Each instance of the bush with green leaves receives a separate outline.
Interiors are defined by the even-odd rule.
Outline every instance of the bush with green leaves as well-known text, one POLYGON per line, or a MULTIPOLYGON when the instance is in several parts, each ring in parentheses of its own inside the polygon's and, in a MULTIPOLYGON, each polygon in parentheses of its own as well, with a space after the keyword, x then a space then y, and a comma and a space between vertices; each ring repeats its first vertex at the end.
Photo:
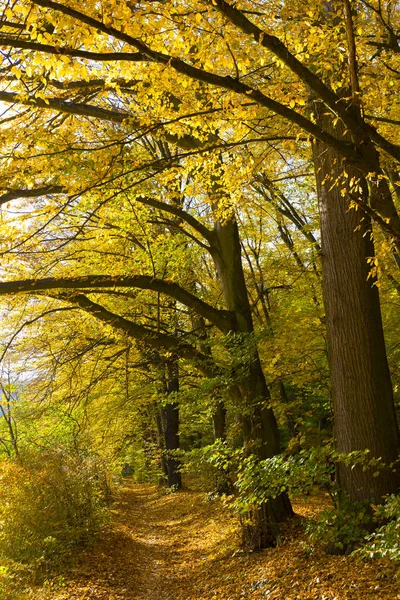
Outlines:
POLYGON ((232 479, 238 463, 243 453, 243 449, 234 449, 230 448, 226 441, 218 440, 212 444, 199 448, 195 448, 185 452, 181 452, 179 456, 182 465, 181 472, 190 483, 191 488, 208 492, 219 495, 233 493, 233 488, 232 479))
POLYGON ((307 530, 311 535, 311 539, 325 542, 327 547, 331 553, 353 552, 354 555, 364 558, 384 558, 394 561, 400 561, 400 496, 392 495, 387 497, 384 503, 377 506, 369 504, 368 501, 360 502, 350 501, 343 496, 339 506, 322 512, 317 519, 309 523, 307 530))
POLYGON ((329 553, 349 553, 360 547, 357 551, 364 556, 388 557, 397 560, 400 556, 400 498, 392 495, 383 506, 373 507, 369 501, 351 502, 335 484, 332 476, 335 470, 335 464, 340 462, 349 467, 358 466, 364 470, 370 469, 376 477, 383 470, 395 468, 397 465, 385 465, 381 459, 372 457, 368 450, 356 451, 346 454, 339 454, 330 446, 302 450, 299 454, 290 456, 279 455, 261 461, 255 455, 243 456, 239 459, 238 475, 235 485, 237 492, 234 504, 240 515, 245 516, 259 507, 270 498, 286 492, 291 495, 300 495, 310 492, 314 486, 329 492, 333 506, 322 513, 306 526, 312 541, 323 541, 329 553))
POLYGON ((282 493, 287 493, 295 495, 308 493, 314 485, 323 488, 333 493, 332 473, 334 472, 334 465, 331 449, 324 447, 302 450, 299 454, 289 456, 279 455, 260 461, 255 455, 243 456, 239 464, 237 480, 235 486, 238 492, 235 504, 240 513, 244 513, 255 508, 268 500, 277 496, 282 493))
POLYGON ((400 561, 400 496, 396 495, 391 495, 386 498, 385 504, 373 507, 374 511, 374 520, 381 524, 373 533, 366 536, 366 542, 363 547, 357 550, 357 555, 367 558, 387 558, 394 561, 400 561))
POLYGON ((323 511, 319 514, 317 518, 309 521, 306 527, 306 531, 310 534, 310 538, 312 542, 318 541, 324 543, 329 554, 349 554, 358 546, 362 543, 365 537, 373 526, 371 508, 368 501, 361 501, 357 502, 350 500, 342 494, 340 502, 337 506, 323 511))
POLYGON ((74 546, 88 544, 104 522, 106 515, 106 501, 110 488, 106 470, 100 459, 82 451, 69 451, 61 447, 52 449, 29 451, 17 461, 3 461, 0 465, 0 493, 2 500, 0 504, 0 555, 18 562, 34 564, 53 564, 61 562, 66 553, 74 546))

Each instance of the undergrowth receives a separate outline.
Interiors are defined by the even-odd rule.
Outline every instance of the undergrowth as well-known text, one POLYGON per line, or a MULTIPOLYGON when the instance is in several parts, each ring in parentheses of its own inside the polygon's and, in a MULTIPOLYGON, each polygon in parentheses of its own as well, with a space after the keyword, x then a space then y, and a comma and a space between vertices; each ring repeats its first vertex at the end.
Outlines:
MULTIPOLYGON (((107 501, 111 493, 109 478, 104 464, 100 459, 86 452, 57 447, 43 450, 31 450, 16 460, 5 460, 0 463, 0 492, 2 500, 0 506, 0 600, 11 598, 19 600, 15 589, 21 589, 22 583, 43 581, 50 572, 54 574, 70 561, 76 549, 90 546, 107 519, 107 501)), ((29 585, 25 592, 25 598, 30 598, 29 585)))

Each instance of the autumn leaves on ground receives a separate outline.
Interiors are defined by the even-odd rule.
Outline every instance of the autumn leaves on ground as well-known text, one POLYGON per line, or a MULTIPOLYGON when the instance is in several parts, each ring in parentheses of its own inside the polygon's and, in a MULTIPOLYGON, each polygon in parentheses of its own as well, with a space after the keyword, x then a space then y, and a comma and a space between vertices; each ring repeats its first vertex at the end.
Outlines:
POLYGON ((362 562, 352 557, 327 556, 320 548, 314 548, 306 541, 303 524, 306 519, 314 516, 327 503, 323 497, 307 497, 294 503, 297 516, 283 533, 280 545, 276 548, 249 554, 240 551, 238 525, 235 516, 218 500, 211 500, 203 493, 184 491, 174 494, 167 494, 158 486, 127 484, 114 504, 112 522, 103 533, 92 550, 82 554, 73 567, 66 571, 55 586, 48 584, 33 591, 35 600, 229 600, 249 599, 296 600, 400 599, 395 568, 381 561, 362 562))

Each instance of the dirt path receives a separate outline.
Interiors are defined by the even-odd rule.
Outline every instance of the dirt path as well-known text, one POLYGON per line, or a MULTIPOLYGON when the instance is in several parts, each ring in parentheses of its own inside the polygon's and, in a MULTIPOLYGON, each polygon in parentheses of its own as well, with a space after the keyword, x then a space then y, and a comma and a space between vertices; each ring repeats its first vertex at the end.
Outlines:
POLYGON ((67 587, 50 598, 56 600, 89 598, 95 600, 173 600, 201 597, 201 578, 197 581, 197 574, 201 573, 207 561, 225 548, 225 554, 233 545, 227 538, 235 540, 232 530, 237 527, 231 524, 228 514, 223 527, 215 519, 215 505, 207 501, 203 494, 188 492, 167 495, 160 492, 159 486, 143 485, 126 486, 115 508, 113 526, 91 553, 84 554, 76 571, 69 574, 67 587))
MULTIPOLYGON (((243 554, 238 549, 237 523, 230 513, 218 502, 209 502, 203 494, 188 492, 166 495, 155 485, 128 485, 115 506, 113 523, 92 551, 81 556, 74 570, 65 574, 65 584, 57 589, 41 588, 34 596, 35 600, 259 600, 400 600, 400 572, 397 579, 395 567, 382 563, 361 563, 350 557, 331 557, 309 546, 298 519, 286 531, 282 546, 255 554, 243 554)), ((306 517, 312 515, 321 508, 321 499, 306 498, 304 502, 295 505, 296 511, 306 517)))

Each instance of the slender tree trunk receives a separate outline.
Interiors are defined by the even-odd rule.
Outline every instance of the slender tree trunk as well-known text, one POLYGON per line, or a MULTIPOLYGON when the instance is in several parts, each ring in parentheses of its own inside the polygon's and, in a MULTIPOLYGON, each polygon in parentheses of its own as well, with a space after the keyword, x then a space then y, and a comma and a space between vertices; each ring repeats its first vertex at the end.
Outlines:
MULTIPOLYGON (((182 486, 180 468, 180 462, 174 452, 180 449, 179 434, 179 407, 177 402, 175 401, 166 404, 163 411, 165 423, 165 444, 167 475, 167 483, 169 488, 174 487, 179 490, 182 486)), ((177 359, 173 358, 167 361, 167 395, 179 392, 179 380, 177 359)))
MULTIPOLYGON (((11 404, 12 406, 12 399, 11 392, 7 391, 4 386, 0 382, 0 418, 1 416, 5 419, 9 433, 11 445, 14 454, 16 458, 20 458, 17 436, 17 429, 15 421, 12 415, 11 404), (1 394, 4 395, 4 402, 2 401, 1 394)), ((9 378, 8 383, 11 390, 11 382, 9 378)), ((12 455, 12 452, 7 452, 7 454, 12 455)), ((4 444, 6 448, 8 444, 4 444)))
POLYGON ((287 422, 290 433, 293 438, 298 438, 299 431, 294 417, 291 409, 288 405, 290 401, 287 392, 286 388, 283 382, 279 380, 279 391, 282 404, 284 408, 284 412, 287 422))
POLYGON ((224 404, 222 400, 217 401, 212 417, 213 425, 214 441, 220 440, 225 442, 226 438, 226 419, 227 411, 224 404))
MULTIPOLYGON (((248 452, 256 455, 261 459, 272 457, 280 452, 279 432, 276 420, 272 410, 269 406, 270 398, 257 349, 251 337, 254 329, 242 264, 240 240, 237 223, 232 214, 232 219, 222 224, 217 221, 215 225, 213 255, 227 309, 235 315, 236 323, 236 333, 243 334, 243 356, 249 357, 239 372, 235 374, 235 382, 231 388, 241 417, 244 439, 248 452)), ((265 503, 251 515, 250 524, 243 525, 243 542, 249 549, 259 549, 276 545, 279 524, 293 513, 288 497, 284 493, 279 496, 265 503)))
POLYGON ((159 483, 162 484, 167 480, 168 472, 166 459, 165 452, 165 432, 164 430, 165 426, 164 409, 157 405, 155 408, 155 415, 157 431, 157 443, 160 453, 160 463, 162 474, 160 477, 159 483))
MULTIPOLYGON (((377 195, 386 193, 379 185, 369 190, 360 170, 350 164, 345 167, 348 176, 344 179, 343 161, 337 153, 319 142, 313 143, 320 215, 322 256, 323 292, 327 323, 329 365, 332 383, 333 397, 334 426, 337 450, 344 453, 359 450, 369 449, 372 457, 381 457, 385 463, 389 464, 398 459, 400 447, 398 426, 394 408, 392 388, 386 354, 383 332, 378 289, 375 279, 371 274, 367 259, 375 256, 374 246, 371 237, 371 220, 364 210, 349 208, 351 199, 360 205, 377 200, 377 195), (350 189, 352 178, 360 183, 350 189)), ((353 499, 380 499, 383 495, 398 491, 400 482, 400 472, 394 473, 384 469, 378 477, 372 476, 375 469, 349 468, 340 463, 338 467, 338 481, 341 489, 353 499)), ((333 117, 324 114, 324 109, 316 103, 315 113, 320 125, 335 136, 347 140, 344 128, 340 121, 333 125, 333 117)))
MULTIPOLYGON (((222 399, 218 399, 216 403, 212 416, 213 426, 214 442, 226 442, 226 422, 227 410, 222 399)), ((214 487, 216 494, 220 495, 233 493, 233 485, 230 470, 225 466, 221 465, 216 468, 214 479, 214 487)))

